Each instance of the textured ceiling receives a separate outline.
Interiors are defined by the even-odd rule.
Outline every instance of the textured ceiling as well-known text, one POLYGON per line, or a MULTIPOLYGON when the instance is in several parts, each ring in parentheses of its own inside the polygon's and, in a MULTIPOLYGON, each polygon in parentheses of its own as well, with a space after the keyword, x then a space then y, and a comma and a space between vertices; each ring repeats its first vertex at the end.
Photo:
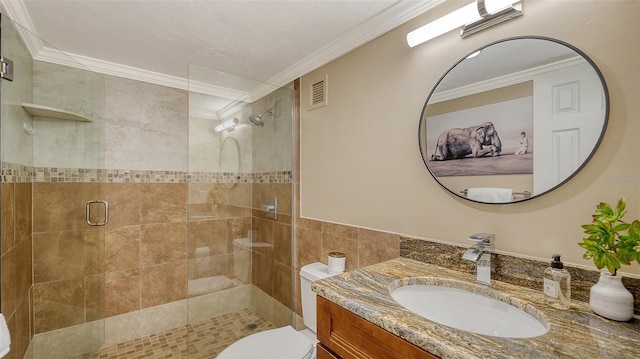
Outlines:
POLYGON ((270 1, 154 0, 73 0, 0 0, 5 7, 22 12, 16 20, 57 48, 68 53, 181 78, 188 78, 189 63, 252 79, 268 82, 287 72, 290 67, 305 61, 309 62, 309 56, 315 54, 328 60, 321 50, 350 33, 356 33, 374 20, 380 23, 384 22, 386 14, 390 14, 388 23, 395 27, 399 20, 404 21, 426 10, 428 2, 432 5, 441 1, 356 0, 324 1, 303 0, 291 1, 278 0, 270 1))

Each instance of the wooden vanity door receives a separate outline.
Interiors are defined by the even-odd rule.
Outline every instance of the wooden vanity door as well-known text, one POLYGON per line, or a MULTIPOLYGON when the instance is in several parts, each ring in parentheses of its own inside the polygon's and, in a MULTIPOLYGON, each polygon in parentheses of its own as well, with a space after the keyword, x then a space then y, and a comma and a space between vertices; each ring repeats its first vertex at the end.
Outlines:
POLYGON ((388 332, 335 304, 323 298, 317 296, 317 333, 318 339, 323 347, 318 349, 318 359, 331 359, 335 358, 350 359, 436 359, 438 358, 416 346, 388 332), (320 353, 325 349, 329 349, 327 353, 320 353))
POLYGON ((317 344, 316 353, 316 359, 340 359, 340 358, 336 356, 327 349, 321 344, 317 344))

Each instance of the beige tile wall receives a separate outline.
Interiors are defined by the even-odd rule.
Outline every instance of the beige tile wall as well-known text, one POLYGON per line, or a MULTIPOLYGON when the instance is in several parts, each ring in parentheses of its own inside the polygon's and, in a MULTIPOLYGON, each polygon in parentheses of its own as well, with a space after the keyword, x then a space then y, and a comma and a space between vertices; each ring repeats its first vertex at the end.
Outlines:
POLYGON ((253 282, 259 288, 291 308, 291 288, 290 279, 291 267, 290 184, 236 184, 232 186, 221 184, 202 183, 192 184, 149 184, 107 183, 105 187, 105 197, 110 204, 112 217, 106 228, 105 255, 106 315, 109 317, 180 300, 196 295, 229 288, 253 282), (276 222, 260 209, 261 198, 266 198, 267 193, 275 193, 282 202, 279 218, 276 222), (253 249, 253 254, 249 255, 250 248, 239 246, 234 240, 247 237, 253 228, 255 240, 270 245, 253 249), (200 291, 196 286, 196 280, 220 277, 222 282, 200 291), (252 213, 252 192, 254 209, 252 213))
POLYGON ((105 185, 105 198, 110 204, 110 222, 106 225, 105 242, 105 312, 108 317, 186 298, 187 242, 187 184, 151 184, 109 183, 105 185))
POLYGON ((12 350, 5 358, 11 359, 22 358, 28 346, 32 335, 31 330, 31 319, 29 313, 29 303, 30 289, 32 285, 32 261, 31 250, 33 237, 31 232, 32 224, 31 218, 32 192, 30 183, 2 183, 0 186, 2 202, 1 245, 1 311, 7 320, 12 342, 12 350))
MULTIPOLYGON (((14 251, 9 250, 14 240, 10 228, 19 236, 27 233, 34 242, 24 246, 26 258, 31 258, 30 250, 33 246, 33 334, 39 333, 170 304, 200 295, 253 283, 261 292, 273 297, 285 307, 292 308, 291 227, 291 183, 240 183, 234 184, 194 183, 130 183, 36 182, 23 185, 3 184, 3 198, 14 198, 13 202, 4 200, 3 220, 16 222, 13 226, 3 224, 3 248, 8 251, 3 258, 3 274, 14 277, 15 268, 14 251), (110 222, 103 228, 86 228, 84 212, 86 198, 104 198, 110 203, 110 222), (16 199, 33 186, 33 236, 24 229, 32 227, 27 214, 25 219, 15 213, 31 213, 31 194, 22 201, 16 199), (278 220, 263 210, 263 206, 277 196, 279 200, 278 220), (250 237, 265 246, 251 248, 236 244, 234 240, 250 237)), ((3 287, 3 296, 12 297, 20 289, 3 287)), ((3 300, 3 307, 15 305, 11 299, 3 300)))
POLYGON ((34 334, 79 324, 98 319, 104 318, 103 274, 104 270, 104 235, 102 229, 87 226, 85 215, 85 200, 95 198, 101 198, 102 185, 98 183, 33 183, 33 280, 33 330, 34 334))
MULTIPOLYGON (((36 182, 22 184, 2 183, 3 212, 2 235, 3 313, 14 313, 8 318, 15 345, 22 348, 18 357, 13 350, 10 358, 21 358, 34 334, 33 349, 46 356, 54 346, 74 345, 65 337, 59 339, 56 333, 82 333, 99 319, 106 318, 106 339, 112 344, 144 333, 150 334, 160 325, 182 325, 189 321, 197 321, 209 312, 217 315, 250 305, 274 323, 290 324, 292 303, 291 234, 291 184, 257 183, 220 184, 206 183, 134 183, 36 182), (110 204, 110 223, 103 229, 86 227, 84 213, 86 198, 105 198, 110 204), (275 220, 261 206, 275 196, 280 200, 279 219, 275 220), (251 248, 237 244, 233 241, 250 236, 266 246, 251 248), (211 286, 194 286, 195 293, 188 292, 193 281, 222 278, 211 286), (32 287, 33 323, 29 334, 29 287, 32 287), (21 236, 28 236, 21 246, 14 243, 21 236), (31 202, 36 204, 31 222, 31 202), (30 263, 32 247, 35 263, 30 263), (156 323, 157 318, 164 318, 162 323, 156 323), (16 293, 26 293, 21 299, 16 293)), ((83 335, 85 342, 97 339, 83 335)))
MULTIPOLYGON (((352 270, 399 257, 400 253, 400 235, 341 225, 301 218, 296 218, 296 272, 297 274, 304 265, 315 262, 321 262, 327 264, 328 253, 334 251, 344 252, 346 256, 345 270, 352 270)), ((301 316, 300 295, 299 289, 296 293, 296 301, 295 310, 297 314, 301 316)), ((299 288, 299 278, 296 274, 296 288, 299 288)))
POLYGON ((291 223, 291 184, 253 184, 253 229, 257 235, 257 240, 269 246, 257 247, 252 251, 253 271, 252 283, 287 307, 293 310, 292 265, 292 257, 291 238, 292 234, 291 223), (272 202, 274 197, 278 197, 278 219, 274 220, 272 214, 264 211, 262 206, 272 202))

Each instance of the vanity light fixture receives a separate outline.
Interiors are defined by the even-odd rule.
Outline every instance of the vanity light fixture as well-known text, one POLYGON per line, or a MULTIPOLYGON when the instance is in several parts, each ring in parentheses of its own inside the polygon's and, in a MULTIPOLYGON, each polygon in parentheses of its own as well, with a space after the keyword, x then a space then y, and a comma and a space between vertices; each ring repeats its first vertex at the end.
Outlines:
POLYGON ((465 37, 512 18, 522 15, 522 0, 518 1, 508 0, 477 0, 453 12, 408 33, 407 36, 407 42, 410 47, 416 46, 457 28, 461 26, 461 38, 465 37))
POLYGON ((229 132, 233 131, 235 127, 239 122, 239 120, 238 119, 234 117, 234 118, 224 122, 214 127, 214 131, 217 132, 221 132, 225 130, 229 132))

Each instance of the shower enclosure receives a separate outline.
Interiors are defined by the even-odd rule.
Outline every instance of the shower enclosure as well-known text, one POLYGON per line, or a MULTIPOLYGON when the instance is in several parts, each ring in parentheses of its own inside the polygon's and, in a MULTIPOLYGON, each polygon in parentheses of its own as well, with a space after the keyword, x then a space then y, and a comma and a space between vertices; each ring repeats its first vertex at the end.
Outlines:
MULTIPOLYGON (((188 249, 189 267, 188 271, 189 323, 195 323, 201 318, 212 318, 228 312, 237 313, 241 328, 232 328, 250 334, 258 330, 293 324, 293 299, 292 234, 293 108, 293 89, 274 86, 191 64, 189 70, 189 173, 188 226, 189 230, 188 249), (234 124, 218 132, 214 131, 214 126, 225 123, 234 124)), ((201 340, 201 335, 195 331, 188 341, 195 343, 201 340)), ((239 339, 238 335, 227 333, 215 335, 219 337, 230 336, 239 339)), ((221 349, 232 343, 220 342, 214 345, 221 349)))
POLYGON ((103 114, 104 102, 104 80, 55 48, 2 16, 0 20, 1 32, 1 57, 10 63, 4 67, 12 79, 0 79, 1 111, 1 159, 2 163, 1 204, 2 245, 1 252, 1 307, 12 336, 11 356, 15 358, 30 357, 72 357, 97 350, 104 340, 104 224, 107 214, 103 200, 104 136, 103 114), (56 63, 40 60, 45 51, 49 58, 57 58, 56 63))
POLYGON ((12 62, 13 80, 0 80, 1 233, 1 268, 0 305, 12 335, 11 358, 90 358, 126 345, 128 350, 140 343, 142 350, 176 350, 173 357, 212 358, 237 339, 258 331, 295 323, 293 310, 295 277, 292 264, 293 204, 293 87, 278 87, 190 64, 188 88, 176 88, 94 73, 2 15, 0 56, 12 62), (174 348, 146 348, 148 339, 179 337, 174 348), (213 128, 230 120, 233 127, 217 132, 213 128))

